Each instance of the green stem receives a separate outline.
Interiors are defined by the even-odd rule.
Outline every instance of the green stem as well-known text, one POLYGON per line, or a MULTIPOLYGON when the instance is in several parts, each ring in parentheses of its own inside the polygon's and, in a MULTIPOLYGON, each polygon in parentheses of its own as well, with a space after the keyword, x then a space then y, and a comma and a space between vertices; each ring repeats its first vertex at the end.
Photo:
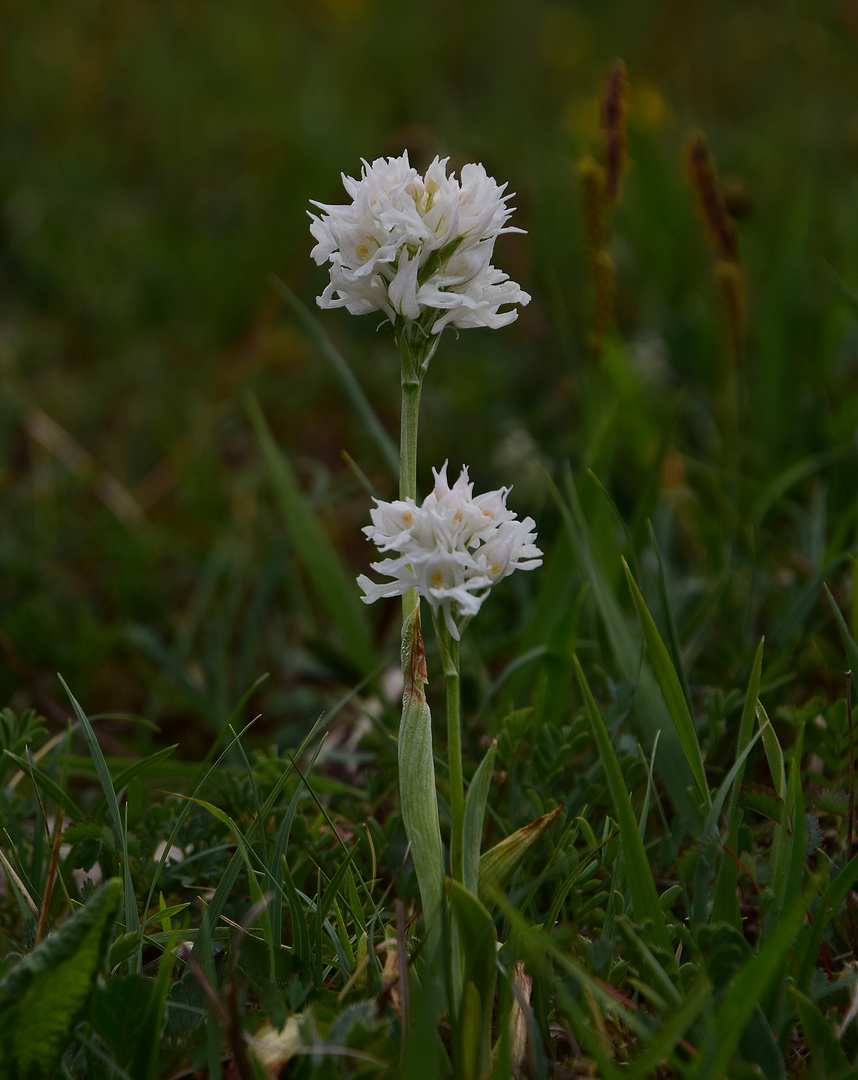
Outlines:
POLYGON ((417 446, 418 422, 421 387, 420 379, 403 378, 402 385, 400 463, 400 474, 399 493, 401 499, 411 498, 416 500, 417 446))
MULTIPOLYGON (((421 894, 431 952, 437 940, 438 915, 442 902, 444 864, 435 783, 431 717, 424 690, 427 679, 421 630, 419 598, 416 589, 410 589, 402 598, 403 624, 402 666, 404 681, 403 708, 399 734, 399 780, 403 819, 421 894)), ((414 329, 397 320, 395 330, 402 363, 399 498, 417 500, 417 447, 419 408, 422 382, 430 348, 414 348, 414 329)))
MULTIPOLYGON (((417 448, 419 409, 422 384, 422 376, 419 359, 414 353, 407 332, 397 333, 402 365, 401 391, 400 455, 399 496, 401 500, 410 499, 417 500, 417 448)), ((417 607, 419 602, 416 590, 411 590, 402 597, 402 611, 404 622, 417 607)))

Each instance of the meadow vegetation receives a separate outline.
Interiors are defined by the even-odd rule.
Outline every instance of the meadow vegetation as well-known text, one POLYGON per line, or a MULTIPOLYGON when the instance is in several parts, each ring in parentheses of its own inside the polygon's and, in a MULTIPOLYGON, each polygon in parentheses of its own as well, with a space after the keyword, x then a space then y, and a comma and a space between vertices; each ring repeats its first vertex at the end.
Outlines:
MULTIPOLYGON (((852 93, 858 38, 856 5, 624 3, 623 13, 549 0, 416 6, 386 0, 158 5, 8 4, 0 117, 0 493, 0 1074, 12 1080, 311 1077, 745 1078, 858 1077, 854 723, 858 642, 858 118, 852 93), (396 498, 399 355, 380 318, 317 310, 326 274, 310 261, 309 200, 342 201, 339 173, 405 149, 421 170, 439 153, 509 180, 520 234, 500 238, 495 261, 534 298, 511 327, 445 333, 423 393, 418 484, 425 495, 432 465, 468 463, 478 492, 511 484, 510 506, 536 521, 544 565, 494 591, 461 644, 464 781, 487 790, 478 892, 448 883, 439 936, 467 941, 463 994, 448 949, 429 950, 398 797, 399 604, 362 605, 356 579, 375 556, 363 535, 373 496, 396 498), (491 775, 476 770, 496 743, 491 775)), ((443 723, 434 727, 441 834, 450 843, 451 797, 443 723)), ((430 705, 444 715, 441 657, 427 634, 430 705)))

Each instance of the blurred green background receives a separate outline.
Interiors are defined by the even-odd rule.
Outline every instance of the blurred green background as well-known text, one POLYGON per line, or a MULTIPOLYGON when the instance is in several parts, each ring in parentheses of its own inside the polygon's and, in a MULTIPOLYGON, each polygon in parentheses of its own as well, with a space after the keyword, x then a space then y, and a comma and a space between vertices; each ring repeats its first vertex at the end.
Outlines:
MULTIPOLYGON (((795 463, 824 452, 840 463, 795 488, 796 506, 778 504, 772 541, 807 557, 784 559, 780 584, 799 587, 824 565, 832 519, 842 548, 856 540, 854 432, 858 423, 858 212, 856 208, 858 3, 769 2, 551 3, 362 0, 186 2, 9 0, 4 6, 0 114, 0 492, 0 698, 62 722, 68 708, 54 673, 61 672, 87 710, 144 714, 195 749, 264 670, 273 676, 249 706, 268 739, 288 741, 357 678, 299 566, 242 398, 253 391, 305 491, 355 574, 366 569, 369 498, 342 455, 347 451, 385 497, 394 484, 323 356, 271 284, 278 274, 310 307, 325 285, 325 272, 309 261, 308 200, 343 201, 339 173, 358 174, 361 159, 409 151, 418 169, 449 153, 453 168, 475 159, 516 192, 514 222, 528 233, 500 240, 494 260, 534 296, 510 329, 446 334, 425 386, 420 470, 425 486, 431 464, 469 462, 479 490, 515 482, 514 508, 537 516, 546 551, 558 533, 538 461, 552 473, 568 457, 576 470, 592 465, 625 515, 657 512, 689 476, 691 519, 709 514, 717 537, 690 523, 675 561, 685 569, 716 577, 727 562, 745 496, 730 511, 705 488, 725 451, 712 416, 726 334, 709 250, 684 173, 681 147, 690 128, 703 129, 737 215, 748 286, 748 343, 743 382, 742 491, 763 491, 795 463), (604 66, 616 55, 628 69, 629 168, 613 223, 618 373, 596 372, 588 343, 592 301, 574 163, 599 148, 596 97, 604 66)), ((397 357, 377 318, 317 313, 394 436, 398 421, 397 357)), ((531 583, 511 587, 485 624, 501 658, 531 583)), ((395 611, 368 610, 382 656, 395 639, 395 611)))

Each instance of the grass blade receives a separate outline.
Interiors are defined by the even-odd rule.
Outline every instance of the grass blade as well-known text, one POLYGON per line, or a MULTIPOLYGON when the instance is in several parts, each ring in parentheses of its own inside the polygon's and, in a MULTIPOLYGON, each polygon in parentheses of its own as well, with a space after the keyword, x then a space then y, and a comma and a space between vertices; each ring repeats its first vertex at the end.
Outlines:
POLYGON ((765 709, 758 700, 756 707, 756 714, 762 735, 765 753, 767 758, 775 790, 779 799, 784 800, 786 792, 786 781, 783 752, 765 709))
POLYGON ((658 543, 652 523, 648 522, 651 545, 656 556, 659 571, 658 578, 659 591, 665 615, 667 622, 672 658, 689 712, 691 713, 693 704, 687 672, 684 663, 679 635, 668 591, 666 571, 660 547, 658 543))
POLYGON ((738 855, 738 835, 740 814, 739 797, 744 771, 744 753, 750 741, 760 688, 764 645, 764 637, 757 648, 744 701, 736 753, 736 762, 742 761, 742 765, 736 775, 730 801, 726 846, 728 851, 722 858, 717 880, 712 916, 712 922, 727 921, 739 929, 740 917, 737 895, 738 869, 730 853, 738 855))
POLYGON ((691 1074, 693 1080, 715 1080, 724 1073, 757 1003, 780 972, 806 910, 805 899, 799 896, 776 924, 774 930, 755 955, 749 958, 729 984, 715 1012, 714 1029, 702 1049, 697 1067, 691 1074))
POLYGON ((573 659, 579 684, 602 762, 618 821, 629 892, 633 903, 635 920, 639 925, 648 919, 652 920, 654 938, 657 945, 672 955, 672 949, 666 925, 665 915, 660 905, 652 872, 643 844, 627 787, 608 733, 576 655, 573 659))
POLYGON ((314 917, 314 923, 323 924, 336 899, 337 895, 341 892, 349 868, 358 848, 358 844, 356 842, 347 852, 345 857, 331 878, 323 894, 319 896, 314 917))
POLYGON ((654 1075, 658 1064, 669 1057, 679 1040, 684 1037, 690 1026, 704 1007, 712 989, 704 978, 696 981, 683 1002, 668 1011, 666 1019, 654 1035, 652 1040, 630 1064, 628 1071, 623 1073, 626 1080, 647 1080, 654 1075))
POLYGON ((275 443, 258 402, 251 394, 245 398, 245 406, 263 452, 284 520, 294 547, 330 617, 342 636, 343 645, 350 660, 363 675, 373 669, 374 663, 369 626, 354 578, 345 568, 328 535, 303 494, 286 456, 275 443))
POLYGON ((828 1080, 844 1080, 855 1077, 855 1072, 829 1023, 822 1014, 817 1006, 792 985, 790 993, 796 1008, 812 1061, 822 1066, 822 1071, 816 1075, 822 1075, 828 1080))
POLYGON ((829 600, 840 634, 850 669, 854 672, 858 672, 858 646, 851 634, 843 616, 827 584, 824 587, 829 600))
POLYGON ((4 750, 4 754, 20 769, 23 775, 32 781, 37 781, 47 794, 63 807, 73 821, 80 821, 86 816, 67 792, 36 765, 10 750, 4 750))
POLYGON ((693 722, 677 672, 640 591, 624 558, 623 565, 629 587, 643 632, 651 665, 665 701, 668 713, 707 809, 711 803, 701 752, 693 722))
POLYGON ((476 896, 478 887, 480 851, 486 805, 491 783, 493 767, 497 752, 497 743, 495 739, 483 759, 469 786, 465 803, 464 821, 463 868, 463 882, 466 889, 476 896))
POLYGON ((376 414, 348 363, 331 342, 312 313, 280 278, 272 277, 272 285, 291 307, 293 313, 331 366, 360 417, 368 433, 375 442, 393 477, 397 478, 399 474, 399 451, 376 414))
MULTIPOLYGON (((85 737, 108 808, 117 842, 121 849, 123 857, 124 886, 123 892, 126 932, 140 933, 140 922, 128 857, 127 831, 124 827, 113 782, 102 751, 90 721, 60 674, 60 680, 68 696, 85 737)), ((131 964, 135 971, 140 963, 140 957, 137 953, 136 961, 131 964)))
POLYGON ((570 471, 566 478, 567 503, 549 477, 547 483, 561 514, 575 554, 587 580, 616 662, 624 679, 635 687, 636 712, 645 734, 650 752, 658 731, 662 732, 659 772, 670 787, 672 800, 685 824, 699 829, 701 818, 698 804, 689 791, 697 783, 666 709, 663 698, 649 665, 641 659, 641 646, 633 636, 621 607, 592 553, 592 545, 570 471))
POLYGON ((738 789, 737 778, 743 770, 746 760, 757 740, 761 738, 762 732, 758 731, 745 747, 718 790, 706 818, 700 840, 698 861, 695 876, 692 921, 698 925, 705 921, 709 873, 714 861, 717 832, 722 808, 730 791, 738 789))
POLYGON ((796 984, 799 990, 806 994, 810 992, 812 977, 815 969, 824 932, 832 916, 843 902, 847 894, 858 878, 858 854, 838 872, 836 877, 828 884, 814 913, 814 918, 810 933, 798 958, 800 962, 800 971, 796 984))

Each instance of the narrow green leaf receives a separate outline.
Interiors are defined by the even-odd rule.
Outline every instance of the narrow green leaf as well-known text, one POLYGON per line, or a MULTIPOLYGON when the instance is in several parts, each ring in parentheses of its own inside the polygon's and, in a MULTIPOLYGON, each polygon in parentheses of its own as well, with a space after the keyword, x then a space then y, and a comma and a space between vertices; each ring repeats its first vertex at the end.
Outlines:
POLYGON ((303 964, 309 965, 311 961, 311 950, 309 930, 303 905, 300 900, 291 875, 285 854, 282 858, 283 882, 289 903, 292 926, 292 946, 297 959, 303 964))
POLYGON ((690 1074, 694 1080, 715 1080, 726 1071, 741 1037, 756 1005, 773 980, 778 976, 806 910, 805 901, 800 896, 780 918, 771 934, 756 953, 749 957, 737 974, 729 983, 715 1011, 713 1031, 701 1049, 696 1068, 690 1074))
POLYGON ((51 1076, 69 1042, 74 1025, 83 1012, 104 962, 122 894, 122 885, 118 879, 109 879, 90 900, 12 969, 0 982, 0 1074, 7 1080, 41 1080, 51 1076))
POLYGON ((456 1073, 464 1080, 475 1080, 487 1074, 480 1068, 480 1057, 482 1026, 482 1017, 481 996, 475 984, 470 981, 465 984, 458 1028, 458 1032, 461 1051, 459 1058, 460 1063, 456 1073))
MULTIPOLYGON (((179 744, 174 744, 161 749, 129 766, 118 774, 113 782, 115 790, 121 792, 134 779, 144 771, 168 758, 178 748, 179 744)), ((102 794, 93 810, 92 816, 97 817, 102 816, 106 801, 102 794)))
POLYGON ((661 907, 651 869, 640 834, 628 790, 606 728, 576 655, 573 659, 579 684, 607 780, 618 821, 629 892, 633 903, 635 919, 639 925, 651 918, 655 943, 667 952, 672 952, 664 912, 661 907))
POLYGON ((827 584, 824 587, 827 595, 839 630, 849 666, 853 672, 858 672, 858 646, 852 636, 840 610, 827 584))
POLYGON ((358 844, 356 842, 347 853, 328 883, 324 893, 320 895, 313 921, 322 924, 325 920, 343 886, 349 868, 358 848, 358 844))
POLYGON ((178 654, 163 642, 151 628, 142 625, 132 624, 125 628, 125 636, 132 645, 143 653, 169 677, 177 688, 181 690, 185 705, 193 710, 198 716, 208 718, 212 708, 211 702, 201 690, 188 676, 186 668, 178 654))
POLYGON ((796 984, 801 991, 806 994, 810 991, 812 978, 816 965, 823 934, 832 916, 838 909, 858 878, 858 853, 838 873, 827 886, 815 912, 810 934, 797 957, 800 965, 800 973, 796 984))
MULTIPOLYGON (((143 910, 148 911, 151 906, 153 896, 162 870, 168 857, 169 851, 173 845, 193 805, 191 801, 186 800, 177 818, 152 877, 143 910)), ((233 738, 221 752, 218 758, 200 768, 200 777, 192 793, 196 796, 202 790, 209 777, 217 767, 229 754, 234 744, 251 725, 255 721, 251 721, 237 736, 233 731, 233 738)), ((275 786, 270 799, 272 805, 291 770, 291 765, 275 786)), ((315 733, 319 722, 317 721, 299 751, 300 754, 315 733)), ((213 742, 213 748, 216 747, 225 729, 221 730, 213 742)), ((236 863, 236 876, 240 865, 240 855, 233 856, 236 863)), ((207 753, 207 762, 210 754, 214 758, 213 749, 207 753)), ((263 680, 257 680, 256 685, 263 680)), ((266 807, 270 808, 266 802, 266 807)))
POLYGON ((497 939, 491 915, 475 896, 461 884, 448 878, 446 884, 451 907, 459 932, 459 940, 463 943, 464 963, 464 992, 459 1023, 459 1060, 462 1066, 457 1074, 483 1078, 491 1073, 491 1051, 492 1011, 494 1002, 497 966, 497 939))
POLYGON ((710 806, 710 797, 700 748, 693 722, 676 670, 640 591, 624 558, 623 568, 643 632, 651 665, 660 688, 671 720, 706 807, 710 806))
POLYGON ((658 959, 636 931, 629 919, 625 915, 616 917, 615 924, 622 932, 637 952, 642 962, 642 969, 647 969, 654 980, 652 985, 658 994, 673 1007, 678 1006, 682 1002, 682 997, 671 981, 658 959))
MULTIPOLYGON (((124 977, 113 977, 97 988, 91 1003, 89 1016, 94 1028, 102 1039, 116 1063, 134 1080, 151 1080, 157 1067, 164 999, 167 988, 142 975, 132 975, 124 977)), ((162 966, 171 953, 165 952, 162 956, 162 966)))
POLYGON ((753 511, 754 526, 758 529, 771 508, 776 505, 787 491, 802 480, 819 472, 830 465, 855 455, 858 449, 853 440, 844 445, 829 448, 810 455, 792 464, 766 486, 759 496, 753 511))
POLYGON ((348 363, 338 351, 324 332, 313 314, 281 279, 274 277, 272 283, 277 292, 287 301, 296 317, 315 343, 336 374, 370 436, 375 442, 394 478, 399 476, 399 452, 371 405, 348 363))
POLYGON ((288 460, 274 441, 259 405, 253 395, 247 395, 245 406, 263 452, 291 541, 311 579, 317 593, 342 637, 349 658, 362 673, 371 672, 374 662, 368 620, 353 576, 346 570, 327 533, 302 492, 288 460))
POLYGON ((631 1063, 623 1075, 628 1080, 651 1080, 659 1063, 669 1058, 679 1040, 684 1037, 691 1025, 702 1010, 711 994, 711 988, 705 978, 699 978, 687 993, 686 999, 678 1005, 667 1010, 664 1021, 654 1034, 651 1040, 631 1063))
MULTIPOLYGON (((303 782, 299 782, 291 799, 285 815, 281 821, 273 852, 270 873, 272 877, 280 870, 287 849, 290 832, 299 800, 304 786, 303 782)), ((282 900, 278 891, 275 890, 272 897, 270 912, 275 944, 281 944, 282 900)), ((316 751, 316 757, 321 747, 321 742, 316 751)))
POLYGON ((583 872, 585 868, 583 864, 575 868, 556 891, 546 917, 542 925, 543 931, 551 932, 559 916, 561 908, 577 879, 583 872))
POLYGON ((110 814, 117 843, 123 854, 125 930, 129 932, 140 932, 140 922, 136 899, 130 872, 127 842, 127 831, 124 827, 113 782, 102 751, 90 721, 60 674, 59 678, 71 702, 72 706, 85 737, 110 814))
POLYGON ((673 610, 670 600, 665 565, 651 520, 648 524, 651 544, 656 556, 659 572, 658 579, 659 591, 667 622, 670 641, 670 649, 674 666, 676 670, 689 713, 691 713, 693 706, 689 680, 685 667, 679 635, 673 610))
MULTIPOLYGON (((712 915, 713 923, 723 921, 728 922, 737 928, 740 928, 740 915, 737 896, 738 870, 733 856, 738 857, 738 837, 740 818, 740 807, 739 798, 744 772, 744 764, 736 774, 730 800, 726 846, 729 850, 723 854, 717 879, 712 915)), ((765 638, 762 638, 756 652, 743 705, 736 751, 736 762, 740 760, 751 739, 757 701, 759 696, 765 638)))
POLYGON ((463 859, 463 882, 466 888, 476 896, 478 888, 480 855, 484 817, 497 751, 497 741, 493 740, 470 784, 465 801, 463 859))
POLYGON ((4 756, 9 758, 21 771, 26 778, 34 777, 41 788, 62 807, 73 821, 82 821, 86 816, 67 792, 36 765, 10 750, 4 750, 4 756))
POLYGON ((355 880, 354 868, 350 866, 347 879, 348 895, 348 909, 352 917, 355 921, 356 927, 362 935, 366 935, 368 930, 367 920, 362 907, 355 880))
POLYGON ((629 628, 626 617, 594 556, 587 523, 580 506, 571 471, 567 469, 565 488, 567 499, 563 497, 549 476, 546 481, 561 514, 577 560, 586 578, 615 660, 623 678, 635 687, 635 708, 650 751, 658 732, 662 733, 659 772, 664 782, 670 786, 672 800, 686 826, 700 827, 701 819, 698 803, 689 792, 696 781, 650 666, 641 660, 641 647, 629 628))
POLYGON ((495 845, 480 857, 477 895, 483 901, 496 902, 498 894, 521 865, 532 846, 554 823, 564 810, 561 806, 555 809, 519 829, 495 845))
POLYGON ((804 729, 802 725, 793 744, 789 779, 781 822, 776 826, 772 846, 770 878, 770 887, 774 890, 777 907, 782 910, 801 892, 803 873, 806 865, 805 840, 805 803, 801 788, 801 763, 804 729))
POLYGON ((162 954, 155 983, 154 1002, 151 1017, 151 1038, 152 1048, 148 1071, 140 1074, 140 1080, 155 1080, 158 1067, 167 996, 172 986, 172 976, 176 958, 174 950, 178 939, 178 932, 174 932, 174 936, 162 954))
POLYGON ((828 1080, 836 1080, 855 1077, 856 1071, 850 1062, 843 1048, 837 1040, 829 1022, 824 1017, 817 1006, 795 987, 790 986, 790 994, 799 1016, 801 1025, 812 1060, 822 1066, 817 1075, 823 1076, 828 1080))
POLYGON ((763 743, 773 782, 778 797, 783 801, 786 791, 786 782, 783 752, 776 734, 763 705, 758 701, 756 705, 756 716, 762 733, 763 743))
MULTIPOLYGON (((254 696, 262 684, 269 678, 269 674, 265 673, 259 677, 251 684, 238 701, 223 726, 219 727, 216 737, 212 741, 197 769, 197 786, 201 785, 210 773, 211 766, 216 756, 222 761, 223 751, 219 751, 221 742, 226 739, 227 735, 243 720, 247 704, 254 696)), ((259 718, 256 717, 244 726, 242 734, 259 718)), ((234 743, 234 739, 229 745, 230 750, 234 743)))
POLYGON ((739 1052, 744 1061, 757 1066, 760 1075, 767 1080, 786 1080, 786 1071, 783 1053, 775 1037, 772 1027, 759 1003, 755 1005, 738 1045, 739 1052))
POLYGON ((728 795, 733 788, 749 754, 762 734, 759 730, 744 749, 725 778, 713 799, 702 830, 694 886, 694 895, 692 911, 692 921, 698 925, 706 921, 706 913, 710 872, 715 860, 719 825, 722 809, 728 795))
POLYGON ((406 675, 406 691, 404 695, 398 742, 399 784, 403 823, 411 849, 411 855, 418 881, 427 928, 433 926, 441 909, 444 864, 437 803, 432 742, 431 714, 423 690, 425 683, 425 666, 418 605, 405 621, 402 634, 402 668, 406 675))

